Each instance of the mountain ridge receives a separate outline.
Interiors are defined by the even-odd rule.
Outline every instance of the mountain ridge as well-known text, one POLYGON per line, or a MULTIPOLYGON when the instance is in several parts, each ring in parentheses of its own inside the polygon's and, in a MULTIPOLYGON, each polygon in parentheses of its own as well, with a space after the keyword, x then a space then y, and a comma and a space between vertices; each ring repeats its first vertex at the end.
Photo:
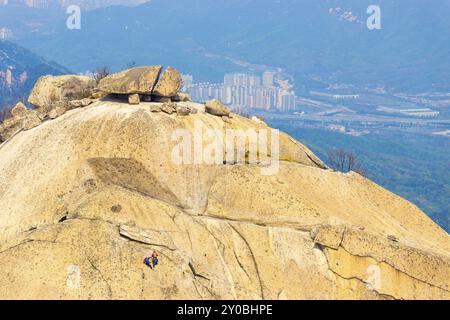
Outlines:
POLYGON ((145 64, 150 60, 156 59, 196 75, 200 81, 220 79, 225 72, 245 69, 219 56, 286 69, 286 73, 294 77, 297 87, 318 85, 323 87, 333 83, 351 83, 362 87, 366 85, 382 86, 395 91, 448 90, 448 65, 445 58, 450 54, 450 47, 447 41, 450 29, 445 16, 450 10, 450 6, 446 0, 437 0, 431 7, 420 1, 395 1, 385 0, 380 3, 382 11, 382 29, 370 31, 364 24, 369 15, 365 12, 371 1, 302 1, 286 0, 275 2, 269 0, 240 2, 232 1, 212 3, 206 0, 172 1, 155 0, 137 7, 120 9, 112 7, 83 14, 83 26, 81 30, 71 31, 64 28, 64 14, 57 25, 47 25, 52 36, 25 37, 18 42, 43 55, 47 55, 77 71, 84 71, 105 64, 117 71, 129 63, 119 56, 106 59, 104 52, 112 51, 126 53, 134 57, 136 64, 145 64), (343 13, 336 14, 337 7, 358 18, 354 21, 343 13), (80 53, 86 55, 86 59, 77 59, 80 53), (296 36, 291 36, 292 30, 298 30, 296 36), (151 13, 155 19, 145 19, 151 13), (87 47, 94 49, 87 52, 82 49, 87 47), (61 50, 51 50, 59 45, 61 50), (150 34, 153 41, 147 41, 150 34), (215 28, 205 28, 205 24, 215 28))
POLYGON ((0 108, 8 106, 16 103, 20 100, 25 101, 33 85, 40 76, 47 74, 52 74, 56 75, 70 72, 67 69, 53 62, 50 62, 38 56, 26 49, 7 41, 0 41, 0 108))
POLYGON ((35 8, 41 8, 45 9, 52 8, 66 8, 72 5, 77 5, 84 9, 91 10, 105 7, 114 5, 118 5, 135 6, 149 1, 151 0, 40 0, 36 1, 32 0, 0 0, 0 6, 13 6, 35 8))

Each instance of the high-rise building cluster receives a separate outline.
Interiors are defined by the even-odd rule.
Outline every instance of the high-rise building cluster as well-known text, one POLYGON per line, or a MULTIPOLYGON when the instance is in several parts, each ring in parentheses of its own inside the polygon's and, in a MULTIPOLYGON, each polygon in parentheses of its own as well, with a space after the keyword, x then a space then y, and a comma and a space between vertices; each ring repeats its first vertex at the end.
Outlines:
POLYGON ((294 92, 283 88, 275 84, 274 72, 264 72, 262 77, 256 75, 244 73, 232 73, 224 75, 224 83, 200 83, 194 84, 192 75, 183 75, 184 90, 188 92, 194 100, 202 102, 212 99, 218 99, 236 109, 266 109, 264 110, 276 109, 282 111, 294 110, 296 105, 296 97, 294 92))

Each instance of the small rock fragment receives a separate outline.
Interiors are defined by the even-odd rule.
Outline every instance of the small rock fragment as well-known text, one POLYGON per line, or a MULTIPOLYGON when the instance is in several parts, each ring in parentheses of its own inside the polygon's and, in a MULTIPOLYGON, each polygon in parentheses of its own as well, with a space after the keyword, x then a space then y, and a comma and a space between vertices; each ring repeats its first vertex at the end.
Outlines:
POLYGON ((187 116, 189 115, 191 110, 187 107, 182 106, 178 106, 176 109, 177 115, 180 116, 187 116))
POLYGON ((22 117, 26 114, 28 110, 25 105, 21 102, 19 102, 12 108, 11 113, 11 115, 14 117, 22 117))
POLYGON ((140 99, 139 94, 130 94, 128 97, 128 103, 131 105, 139 105, 140 103, 140 99))
POLYGON ((176 105, 172 103, 164 103, 161 108, 161 112, 162 111, 168 114, 172 114, 172 113, 176 112, 176 105))

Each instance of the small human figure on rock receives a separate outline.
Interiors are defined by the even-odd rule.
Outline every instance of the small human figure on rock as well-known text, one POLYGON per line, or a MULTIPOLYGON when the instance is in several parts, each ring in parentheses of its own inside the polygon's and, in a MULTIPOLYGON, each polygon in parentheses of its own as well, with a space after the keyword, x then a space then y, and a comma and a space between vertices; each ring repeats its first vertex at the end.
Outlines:
POLYGON ((154 250, 151 256, 144 259, 144 264, 146 265, 154 271, 156 266, 156 264, 157 266, 159 261, 158 258, 158 254, 156 250, 154 250))

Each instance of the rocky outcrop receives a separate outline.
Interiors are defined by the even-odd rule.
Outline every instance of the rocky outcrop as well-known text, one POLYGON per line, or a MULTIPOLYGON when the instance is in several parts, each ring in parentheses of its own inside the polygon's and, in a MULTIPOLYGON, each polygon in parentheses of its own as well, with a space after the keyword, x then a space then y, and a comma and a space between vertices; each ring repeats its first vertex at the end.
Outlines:
POLYGON ((12 116, 18 118, 18 117, 22 117, 26 115, 28 111, 27 107, 21 102, 18 102, 11 110, 11 112, 10 112, 12 116))
POLYGON ((168 114, 172 114, 172 113, 176 112, 176 107, 178 106, 174 103, 164 103, 161 107, 161 111, 162 111, 168 114))
POLYGON ((138 105, 140 101, 149 102, 160 102, 162 103, 174 101, 180 102, 181 101, 185 102, 190 101, 190 96, 179 92, 182 84, 182 79, 181 74, 175 69, 169 66, 160 78, 160 74, 162 70, 162 66, 151 66, 149 67, 140 67, 127 70, 105 77, 100 81, 99 86, 100 90, 109 94, 122 95, 126 95, 130 105, 138 105))
MULTIPOLYGON (((285 134, 281 134, 279 171, 273 175, 262 175, 262 163, 236 164, 227 162, 212 164, 203 163, 175 164, 173 155, 181 140, 174 133, 189 133, 194 140, 197 126, 213 129, 217 136, 231 128, 242 130, 268 130, 266 124, 232 114, 229 123, 206 112, 205 105, 189 102, 166 103, 147 102, 134 106, 118 101, 103 100, 85 107, 74 109, 29 131, 21 131, 0 147, 0 298, 9 299, 278 299, 450 299, 450 237, 415 206, 355 173, 344 174, 328 170, 318 158, 302 144, 285 134), (141 262, 155 249, 160 253, 160 263, 153 272, 141 262), (182 107, 190 110, 189 115, 179 116, 175 111, 182 107)), ((200 140, 206 151, 211 137, 200 140)), ((13 114, 29 113, 19 106, 13 114)))
POLYGON ((89 98, 84 98, 80 100, 72 100, 67 103, 65 102, 57 102, 53 103, 51 110, 46 113, 45 117, 47 117, 51 119, 55 119, 60 116, 73 109, 78 108, 85 107, 91 104, 94 100, 93 100, 89 98))
MULTIPOLYGON (((160 70, 149 70, 127 71, 109 84, 125 88, 130 104, 112 97, 94 101, 85 95, 91 90, 90 80, 80 80, 87 91, 72 87, 74 78, 45 77, 36 85, 30 98, 38 108, 32 111, 20 102, 11 111, 11 116, 0 125, 0 258, 0 298, 9 299, 309 299, 450 299, 450 237, 415 206, 354 172, 345 174, 332 171, 305 146, 288 135, 271 130, 261 119, 248 119, 234 114, 217 99, 204 104, 191 102, 189 97, 174 90, 178 85, 176 71, 170 69, 158 80, 160 70), (241 143, 221 150, 211 149, 211 141, 227 142, 229 132, 251 132, 241 143), (261 156, 261 141, 250 139, 251 134, 267 134, 264 141, 275 141, 279 148, 261 156), (154 272, 141 262, 154 250, 160 253, 160 263, 154 272), (271 174, 264 174, 268 160, 278 168, 271 174), (196 156, 210 157, 212 150, 217 161, 208 162, 196 156), (153 95, 153 87, 159 83, 159 90, 167 96, 153 95), (258 150, 258 159, 250 159, 251 150, 258 150), (238 161, 229 158, 240 153, 244 157, 238 161), (131 87, 144 90, 132 93, 131 87)), ((231 135, 231 142, 238 142, 238 138, 231 135)))
POLYGON ((33 128, 39 125, 41 121, 36 111, 34 110, 27 109, 23 103, 19 102, 11 111, 11 117, 4 120, 0 125, 0 142, 5 142, 19 132, 23 130, 28 130, 33 128))
POLYGON ((38 113, 41 119, 45 118, 56 105, 67 108, 70 101, 75 100, 79 100, 90 97, 95 92, 96 83, 94 79, 85 76, 69 75, 65 75, 63 76, 46 76, 39 78, 32 90, 30 95, 28 101, 35 106, 38 113))
POLYGON ((224 105, 218 100, 214 99, 209 101, 205 104, 206 108, 206 112, 213 115, 221 117, 224 116, 229 116, 230 114, 230 109, 224 105))
POLYGON ((177 95, 181 88, 182 82, 181 74, 177 70, 173 68, 169 67, 163 74, 156 85, 152 93, 153 95, 165 97, 173 97, 177 95))
POLYGON ((177 105, 176 110, 177 115, 182 116, 186 116, 190 114, 191 112, 190 108, 189 108, 185 106, 178 106, 177 105))
POLYGON ((162 68, 161 66, 150 66, 146 67, 139 67, 130 69, 114 74, 108 76, 102 79, 99 83, 99 89, 104 92, 118 94, 151 94, 159 78, 162 68))

